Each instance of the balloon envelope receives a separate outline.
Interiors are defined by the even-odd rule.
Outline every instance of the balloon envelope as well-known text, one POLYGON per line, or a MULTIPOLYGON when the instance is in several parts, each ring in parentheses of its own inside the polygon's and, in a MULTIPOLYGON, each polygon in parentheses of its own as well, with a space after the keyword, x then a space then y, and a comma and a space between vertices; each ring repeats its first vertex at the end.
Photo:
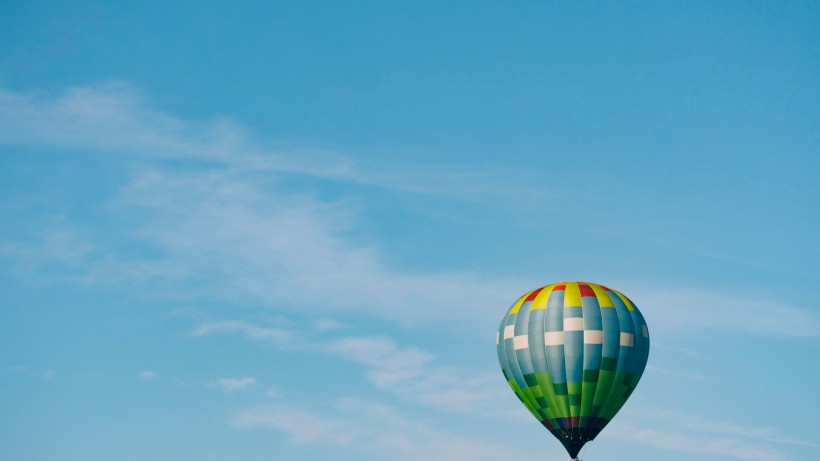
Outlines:
POLYGON ((646 366, 649 348, 649 335, 646 322, 634 303, 621 293, 601 285, 583 282, 562 282, 538 288, 524 295, 513 304, 502 320, 497 336, 498 357, 505 378, 516 395, 527 408, 564 446, 571 457, 575 459, 583 445, 596 437, 622 407, 635 388, 646 366))

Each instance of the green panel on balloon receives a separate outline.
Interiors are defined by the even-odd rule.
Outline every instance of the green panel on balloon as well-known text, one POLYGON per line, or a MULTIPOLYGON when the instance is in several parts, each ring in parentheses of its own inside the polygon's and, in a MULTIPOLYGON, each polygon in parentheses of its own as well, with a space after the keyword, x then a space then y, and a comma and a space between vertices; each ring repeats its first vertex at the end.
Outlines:
POLYGON ((522 296, 510 308, 502 320, 498 333, 498 356, 506 381, 524 405, 564 446, 570 457, 575 458, 584 444, 594 439, 618 412, 635 389, 646 366, 649 349, 649 334, 643 316, 632 301, 621 293, 601 285, 583 282, 562 282, 541 287, 522 296), (571 344, 564 346, 569 337, 571 344))

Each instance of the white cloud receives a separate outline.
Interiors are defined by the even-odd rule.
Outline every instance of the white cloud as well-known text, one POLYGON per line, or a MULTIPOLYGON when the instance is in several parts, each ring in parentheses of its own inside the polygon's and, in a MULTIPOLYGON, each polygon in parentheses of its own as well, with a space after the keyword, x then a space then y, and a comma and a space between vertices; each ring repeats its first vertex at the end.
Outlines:
POLYGON ((352 450, 366 454, 368 459, 383 460, 387 452, 390 458, 397 461, 411 460, 450 461, 486 461, 502 459, 533 460, 545 461, 544 455, 530 456, 511 446, 494 444, 482 439, 470 438, 431 426, 426 422, 410 419, 404 416, 395 408, 358 399, 345 399, 327 403, 320 415, 305 409, 289 406, 269 406, 247 409, 232 419, 231 423, 238 428, 268 428, 287 434, 293 443, 310 444, 314 446, 352 450))
POLYGON ((56 372, 52 369, 48 369, 41 371, 35 370, 25 365, 18 365, 10 368, 10 370, 20 376, 36 378, 48 381, 56 377, 56 372))
POLYGON ((717 378, 702 375, 694 373, 685 372, 676 370, 671 370, 650 365, 647 364, 646 371, 652 373, 658 373, 670 376, 698 381, 712 381, 717 378))
POLYGON ((679 431, 673 431, 657 429, 650 429, 627 425, 620 423, 610 425, 601 433, 603 437, 631 440, 642 444, 666 450, 708 454, 744 460, 757 461, 787 461, 783 453, 768 446, 755 443, 743 439, 698 437, 679 431))
POLYGON ((153 371, 142 371, 137 374, 138 379, 142 381, 149 381, 159 377, 159 374, 153 371))
POLYGON ((287 432, 293 442, 298 443, 322 442, 336 444, 350 444, 356 437, 356 429, 352 421, 338 419, 334 420, 326 417, 311 414, 305 411, 289 407, 280 407, 275 409, 268 410, 256 409, 245 411, 232 420, 232 424, 238 427, 265 427, 287 432))
POLYGON ((773 301, 764 293, 744 293, 737 295, 693 289, 635 289, 634 295, 651 328, 663 330, 685 329, 694 330, 726 330, 767 335, 788 336, 820 336, 820 318, 812 311, 773 301))
POLYGON ((699 432, 707 432, 711 434, 721 434, 748 438, 759 441, 820 448, 820 444, 783 435, 778 429, 771 427, 748 426, 726 421, 715 420, 691 413, 682 413, 666 410, 655 413, 656 419, 672 422, 680 427, 699 432))
POLYGON ((547 192, 543 186, 535 189, 522 184, 526 171, 505 171, 497 166, 491 169, 472 169, 438 164, 418 165, 390 165, 383 158, 379 163, 359 164, 333 152, 304 150, 286 153, 266 151, 256 147, 243 129, 230 120, 224 118, 206 123, 192 123, 149 107, 136 89, 122 82, 103 85, 71 88, 59 95, 39 93, 21 93, 0 89, 0 144, 47 146, 101 151, 120 154, 134 154, 147 158, 198 159, 247 171, 298 174, 415 193, 444 195, 465 200, 498 201, 543 200, 547 192))
POLYGON ((271 399, 277 399, 283 397, 285 394, 278 387, 274 385, 275 386, 269 386, 266 390, 265 388, 264 395, 265 397, 271 399))
MULTIPOLYGON (((123 236, 153 247, 156 259, 137 259, 115 253, 89 229, 63 221, 41 232, 37 243, 0 242, 0 253, 16 258, 24 272, 32 273, 47 265, 59 265, 74 279, 87 283, 150 283, 173 280, 174 296, 203 297, 302 311, 307 303, 318 317, 312 330, 329 333, 342 326, 325 315, 360 313, 407 324, 456 319, 490 325, 527 283, 464 271, 415 272, 394 267, 383 249, 368 236, 357 213, 360 204, 346 199, 323 199, 282 186, 283 176, 296 176, 484 202, 534 196, 504 178, 522 182, 521 175, 431 166, 381 166, 358 163, 332 152, 270 152, 257 148, 240 127, 228 120, 194 124, 150 108, 128 87, 75 88, 58 97, 0 91, 0 143, 100 151, 142 161, 132 178, 109 205, 111 210, 138 210, 144 218, 123 236), (158 159, 192 161, 208 167, 182 173, 164 167, 158 159)), ((190 333, 195 337, 231 332, 275 344, 278 348, 320 352, 360 364, 375 387, 408 402, 447 411, 500 414, 514 398, 497 373, 484 374, 436 364, 432 353, 382 337, 357 337, 317 340, 304 331, 230 320, 202 324, 190 333)), ((397 415, 394 409, 357 401, 339 401, 332 416, 286 406, 255 408, 239 414, 232 422, 238 427, 268 427, 288 434, 294 442, 360 447, 380 460, 385 451, 398 453, 396 459, 529 459, 506 448, 455 435, 397 415)), ((702 290, 635 290, 652 329, 718 329, 786 336, 815 336, 820 334, 820 321, 814 312, 772 301, 764 295, 739 297, 702 290)), ((747 436, 768 442, 817 447, 810 442, 784 437, 776 429, 746 427, 724 422, 690 423, 682 416, 665 416, 678 427, 673 431, 616 425, 603 433, 667 449, 757 461, 782 461, 784 456, 767 446, 742 440, 747 436), (705 430, 728 437, 699 434, 705 430)), ((220 379, 207 385, 227 393, 249 389, 258 384, 254 377, 220 379)), ((700 375, 650 367, 650 371, 699 380, 710 379, 700 375)), ((147 381, 158 377, 156 372, 142 371, 137 378, 147 381)), ((48 369, 35 375, 49 380, 55 373, 48 369)), ((521 406, 513 417, 531 420, 521 406)), ((274 387, 265 392, 280 395, 274 387)))
POLYGON ((206 323, 202 323, 191 332, 191 336, 204 336, 212 334, 227 333, 236 333, 254 339, 270 341, 281 347, 291 346, 304 347, 299 337, 293 330, 289 330, 267 326, 263 327, 244 321, 234 320, 206 323))
POLYGON ((12 145, 34 145, 99 150, 115 153, 126 153, 162 157, 189 157, 219 159, 233 148, 241 137, 240 130, 224 119, 210 125, 196 126, 146 107, 135 90, 127 85, 111 84, 95 87, 75 87, 56 97, 39 93, 17 93, 0 89, 0 142, 12 145))
POLYGON ((320 319, 315 319, 312 323, 313 328, 318 331, 329 331, 341 329, 345 328, 347 325, 334 319, 328 318, 318 318, 320 319))
POLYGON ((417 379, 425 373, 429 363, 434 359, 431 354, 412 347, 399 347, 395 342, 388 338, 358 337, 349 337, 334 341, 327 346, 327 351, 364 365, 369 369, 368 376, 379 387, 388 388, 407 381, 417 379))
POLYGON ((65 228, 43 232, 39 248, 41 251, 37 253, 32 252, 30 248, 24 246, 7 243, 0 244, 0 253, 11 254, 23 256, 35 266, 41 264, 46 256, 50 262, 63 263, 72 263, 85 258, 96 250, 96 245, 86 240, 76 232, 65 228))
POLYGON ((750 426, 727 421, 715 420, 705 415, 653 408, 636 409, 632 406, 626 413, 621 415, 602 432, 602 437, 631 441, 666 450, 707 454, 736 459, 758 461, 783 461, 787 459, 784 451, 776 448, 771 444, 794 445, 813 448, 820 448, 817 443, 785 435, 777 428, 765 426, 750 426))
POLYGON ((154 171, 144 174, 124 191, 121 203, 149 211, 153 219, 138 236, 163 250, 165 261, 170 261, 175 273, 209 278, 207 295, 301 311, 305 302, 312 302, 313 312, 364 311, 371 315, 403 322, 415 322, 445 316, 476 322, 481 311, 490 312, 508 304, 516 291, 510 282, 465 273, 439 272, 413 273, 390 268, 377 245, 356 243, 363 236, 355 236, 356 218, 348 203, 319 201, 307 196, 272 191, 256 179, 237 176, 230 172, 175 174, 154 171))
POLYGON ((15 263, 15 269, 18 274, 33 276, 39 281, 70 281, 85 285, 92 285, 141 282, 160 279, 169 280, 179 280, 191 275, 178 272, 184 267, 166 260, 151 261, 145 260, 131 260, 118 257, 111 248, 106 248, 94 241, 93 232, 89 229, 66 222, 64 217, 59 217, 51 226, 33 235, 34 241, 26 243, 13 243, 8 241, 0 243, 0 256, 10 257, 15 263))
POLYGON ((301 309, 304 302, 311 302, 318 311, 358 311, 409 323, 445 315, 464 318, 463 312, 506 306, 518 290, 506 281, 459 272, 410 272, 389 267, 381 249, 360 228, 356 203, 346 200, 323 201, 309 194, 293 192, 277 185, 280 175, 295 173, 409 191, 476 197, 472 187, 494 187, 490 197, 507 188, 499 178, 490 179, 477 173, 439 168, 398 168, 396 172, 358 168, 339 155, 261 152, 247 141, 241 131, 225 122, 209 125, 191 124, 145 107, 131 89, 121 87, 75 88, 58 97, 0 91, 0 142, 69 147, 135 154, 154 167, 138 170, 109 208, 140 213, 144 218, 123 237, 154 247, 156 259, 119 255, 94 235, 94 230, 62 222, 43 232, 36 243, 4 242, 0 251, 16 258, 25 273, 59 263, 66 278, 89 283, 174 283, 173 297, 217 297, 237 302, 279 306, 283 309, 301 309), (153 160, 167 158, 213 161, 209 169, 171 170, 153 160), (208 283, 191 283, 184 290, 182 283, 204 280, 208 283), (470 302, 465 302, 464 293, 470 293, 470 302))
POLYGON ((367 377, 377 388, 394 393, 402 399, 440 410, 473 413, 490 413, 502 410, 500 403, 505 402, 511 394, 497 373, 476 373, 450 366, 432 366, 433 355, 413 347, 400 347, 393 340, 386 338, 346 338, 331 342, 327 348, 328 352, 364 365, 367 377))
MULTIPOLYGON (((206 297, 300 311, 307 301, 318 317, 344 312, 362 313, 408 324, 447 317, 471 324, 464 328, 491 328, 499 312, 532 283, 465 271, 409 271, 392 266, 384 250, 367 233, 357 213, 360 204, 348 199, 327 200, 283 186, 282 178, 289 175, 453 197, 494 200, 498 197, 533 199, 532 189, 519 172, 477 171, 445 166, 364 165, 330 152, 271 152, 258 148, 244 131, 228 120, 196 124, 148 107, 135 89, 122 85, 73 88, 58 96, 0 90, 0 144, 41 145, 125 154, 154 166, 139 168, 109 209, 141 213, 144 219, 122 236, 153 247, 155 259, 127 257, 103 246, 92 230, 64 223, 45 230, 37 243, 0 242, 0 252, 15 257, 28 273, 51 263, 74 268, 69 278, 87 283, 153 283, 152 292, 171 280, 175 287, 164 295, 191 298, 206 297), (208 168, 173 169, 156 160, 170 158, 207 164, 208 168)), ((815 336, 820 334, 820 320, 812 311, 748 295, 743 297, 693 290, 647 290, 633 291, 647 311, 650 327, 659 329, 714 328, 786 336, 815 336)))
POLYGON ((520 284, 463 272, 435 272, 415 273, 390 267, 381 249, 360 230, 354 204, 346 201, 322 201, 313 197, 281 191, 254 173, 227 168, 181 173, 157 169, 139 172, 134 181, 123 188, 112 209, 137 211, 146 217, 124 237, 155 248, 156 259, 117 255, 114 249, 98 248, 92 230, 66 232, 66 224, 44 232, 40 241, 26 245, 6 243, 3 252, 16 257, 28 271, 54 263, 62 264, 70 279, 93 283, 152 283, 155 291, 171 281, 176 283, 165 294, 176 297, 216 297, 234 302, 270 305, 274 302, 279 309, 302 310, 304 302, 311 302, 318 316, 344 311, 356 311, 405 323, 416 323, 444 316, 475 323, 484 318, 476 313, 497 311, 507 305, 520 284))
POLYGON ((253 386, 257 383, 256 379, 251 377, 246 377, 242 378, 224 378, 208 383, 208 387, 220 390, 226 393, 231 393, 235 391, 239 391, 246 390, 253 386))
POLYGON ((667 344, 653 339, 652 344, 652 349, 659 349, 671 351, 678 354, 690 357, 698 357, 699 353, 694 349, 687 347, 680 347, 672 345, 667 344))
MULTIPOLYGON (((359 337, 353 336, 319 341, 308 332, 292 328, 286 331, 273 327, 264 327, 241 321, 232 320, 201 324, 192 331, 191 336, 202 336, 221 333, 241 334, 251 339, 267 341, 281 349, 292 349, 335 356, 362 365, 367 378, 377 388, 395 395, 402 400, 449 412, 478 413, 510 416, 507 405, 513 397, 498 373, 477 373, 451 366, 433 366, 434 355, 414 347, 401 346, 388 337, 359 337)), ((520 413, 526 413, 522 407, 520 413)))

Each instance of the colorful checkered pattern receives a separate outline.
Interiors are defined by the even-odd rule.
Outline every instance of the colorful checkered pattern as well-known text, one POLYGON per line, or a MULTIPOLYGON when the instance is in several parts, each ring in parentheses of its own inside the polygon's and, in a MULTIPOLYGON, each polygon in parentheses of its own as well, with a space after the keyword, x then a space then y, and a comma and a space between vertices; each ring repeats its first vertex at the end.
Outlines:
POLYGON ((649 348, 649 333, 643 317, 635 305, 622 293, 597 284, 581 282, 563 282, 542 287, 527 293, 514 303, 502 320, 497 337, 498 358, 505 378, 516 395, 533 415, 564 445, 571 457, 575 458, 583 445, 597 436, 624 404, 635 388, 646 366, 649 348))

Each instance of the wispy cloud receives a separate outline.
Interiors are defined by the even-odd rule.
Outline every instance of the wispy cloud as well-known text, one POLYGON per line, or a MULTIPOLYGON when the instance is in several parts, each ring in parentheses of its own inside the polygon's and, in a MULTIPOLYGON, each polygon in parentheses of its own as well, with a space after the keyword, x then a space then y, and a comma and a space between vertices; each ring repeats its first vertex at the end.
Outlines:
POLYGON ((285 330, 275 327, 264 327, 241 321, 222 321, 199 325, 192 332, 193 337, 221 333, 241 334, 251 339, 262 340, 286 350, 298 349, 305 352, 331 355, 361 365, 367 378, 376 388, 392 394, 405 401, 440 410, 452 412, 509 415, 503 404, 512 400, 512 395, 496 373, 477 373, 451 366, 434 365, 434 354, 415 347, 401 346, 389 337, 360 337, 352 336, 333 339, 315 339, 309 331, 285 330))
POLYGON ((95 244, 81 232, 63 223, 59 223, 54 228, 41 231, 37 236, 37 241, 33 244, 27 243, 0 242, 0 256, 10 257, 17 262, 16 267, 17 272, 28 275, 32 275, 45 267, 50 268, 54 272, 66 270, 80 275, 74 279, 79 279, 88 275, 87 271, 76 269, 89 267, 88 262, 95 258, 95 254, 99 251, 99 246, 95 244))
POLYGON ((650 365, 645 368, 649 372, 658 373, 670 376, 698 381, 712 381, 717 378, 702 375, 694 373, 685 372, 676 370, 671 370, 650 365))
POLYGON ((264 394, 265 397, 271 399, 277 399, 282 397, 286 394, 281 390, 280 390, 278 386, 273 385, 265 389, 264 394))
POLYGON ((774 445, 782 444, 816 448, 820 448, 818 443, 786 435, 776 428, 767 426, 750 426, 727 421, 717 420, 705 415, 662 409, 641 409, 629 408, 626 414, 622 415, 602 433, 602 437, 628 440, 661 449, 666 450, 717 455, 735 459, 758 461, 783 461, 787 459, 783 450, 777 449, 774 445))
MULTIPOLYGON (((181 173, 153 170, 142 173, 121 192, 116 208, 142 210, 148 217, 121 237, 142 245, 150 245, 154 258, 118 255, 114 249, 101 249, 89 243, 97 239, 73 231, 69 240, 61 227, 44 233, 41 240, 26 244, 4 244, 3 252, 18 259, 27 272, 59 263, 71 279, 91 283, 151 283, 155 294, 171 281, 174 288, 166 290, 169 296, 214 297, 234 302, 269 305, 274 302, 279 309, 302 311, 303 302, 312 302, 317 317, 351 310, 406 323, 415 323, 444 316, 469 322, 484 319, 476 312, 494 312, 508 304, 516 283, 467 273, 445 272, 413 273, 387 266, 382 250, 373 243, 354 243, 365 239, 356 235, 357 219, 349 204, 344 202, 323 202, 309 196, 267 191, 263 182, 225 171, 181 173), (464 293, 470 293, 472 302, 464 303, 464 293)), ((325 329, 339 325, 317 325, 325 329)))
POLYGON ((315 319, 312 323, 313 328, 318 331, 329 331, 342 329, 346 327, 346 324, 337 320, 329 318, 318 318, 320 319, 315 319))
MULTIPOLYGON (((30 273, 57 265, 68 279, 90 283, 163 283, 174 280, 173 296, 215 296, 237 302, 270 305, 296 309, 307 300, 326 311, 353 310, 404 322, 418 322, 443 315, 464 317, 455 306, 473 312, 506 306, 520 284, 467 272, 439 271, 411 272, 389 266, 383 250, 363 230, 358 213, 359 204, 348 199, 326 200, 279 185, 282 174, 298 174, 406 191, 470 197, 481 196, 473 189, 491 187, 490 198, 512 189, 492 172, 469 172, 462 169, 398 166, 396 171, 359 166, 337 154, 278 153, 259 150, 229 121, 197 125, 146 107, 135 91, 123 86, 76 88, 57 96, 0 91, 0 143, 42 145, 130 154, 145 161, 115 199, 109 197, 110 209, 138 213, 145 218, 123 227, 120 237, 152 249, 153 258, 124 255, 106 246, 93 229, 66 222, 44 230, 34 242, 0 242, 0 252, 17 259, 19 268, 30 273), (170 158, 211 162, 209 168, 175 169, 155 160, 170 158), (470 293, 472 302, 463 303, 464 293, 470 293)), ((107 235, 118 228, 107 227, 107 235)))
MULTIPOLYGON (((190 122, 150 107, 135 89, 122 85, 73 88, 59 95, 0 91, 0 143, 92 150, 142 159, 132 178, 108 203, 112 215, 140 213, 140 222, 105 229, 105 233, 120 232, 119 238, 150 248, 152 257, 127 255, 105 245, 100 231, 67 222, 43 230, 33 242, 0 242, 0 253, 15 259, 23 273, 48 272, 40 269, 58 267, 62 276, 85 283, 151 284, 151 292, 177 297, 219 299, 242 304, 274 305, 281 310, 301 310, 305 302, 311 302, 318 317, 351 311, 406 324, 419 324, 448 317, 467 328, 490 330, 500 307, 506 305, 532 283, 520 279, 464 270, 407 270, 390 263, 389 253, 369 235, 359 214, 362 204, 349 198, 328 199, 285 185, 282 177, 293 175, 414 193, 430 193, 451 197, 501 197, 513 192, 515 198, 532 197, 532 188, 518 189, 504 178, 513 177, 517 183, 526 184, 521 175, 441 166, 363 165, 334 152, 275 152, 259 148, 250 135, 230 120, 190 122), (165 159, 199 162, 199 167, 182 169, 169 167, 165 159)), ((648 289, 631 292, 640 302, 653 329, 718 329, 786 336, 817 336, 820 332, 820 318, 810 310, 747 294, 741 297, 706 291, 672 289, 648 289)))
POLYGON ((241 130, 225 119, 208 124, 191 124, 169 115, 146 107, 137 91, 126 84, 108 84, 92 87, 75 87, 59 95, 36 93, 19 93, 0 89, 0 143, 11 145, 33 145, 96 150, 112 153, 127 153, 159 157, 185 157, 209 159, 219 159, 233 151, 242 138, 241 130))
POLYGON ((37 370, 31 368, 25 365, 18 365, 10 368, 10 370, 20 376, 40 379, 45 380, 50 380, 56 377, 56 373, 53 369, 37 370))
POLYGON ((162 172, 152 172, 142 177, 125 191, 122 200, 136 207, 149 210, 155 218, 150 227, 140 231, 140 236, 163 250, 167 259, 184 268, 176 272, 196 273, 207 267, 215 283, 212 287, 222 295, 250 302, 276 303, 285 308, 290 305, 299 310, 305 301, 313 301, 318 313, 345 310, 365 311, 372 315, 407 322, 415 322, 444 315, 466 318, 463 311, 497 310, 498 306, 506 305, 514 290, 510 282, 471 274, 435 271, 413 273, 389 267, 381 250, 376 244, 356 244, 357 218, 346 202, 322 202, 307 196, 271 192, 255 179, 241 178, 229 173, 202 173, 170 176, 162 172), (463 303, 464 293, 470 293, 474 303, 463 303))
MULTIPOLYGON (((234 333, 295 353, 323 354, 358 365, 373 387, 397 402, 446 412, 533 422, 496 373, 485 373, 440 363, 433 352, 399 343, 387 336, 337 336, 349 331, 331 317, 363 315, 406 325, 456 325, 477 331, 492 331, 502 309, 531 284, 519 278, 502 278, 498 274, 451 270, 412 271, 391 264, 390 254, 368 231, 360 214, 364 205, 344 193, 329 199, 308 188, 292 187, 293 179, 357 188, 374 187, 388 193, 434 194, 447 199, 475 200, 490 204, 533 195, 504 178, 513 177, 526 184, 521 175, 438 165, 375 165, 355 161, 333 152, 276 152, 260 148, 242 128, 228 119, 192 123, 148 107, 133 89, 119 86, 74 89, 57 96, 0 91, 0 144, 94 151, 136 160, 130 176, 114 196, 102 197, 112 221, 123 225, 106 227, 105 233, 118 232, 118 239, 151 249, 136 255, 120 253, 93 228, 62 216, 29 241, 0 242, 0 255, 15 259, 21 273, 60 275, 81 283, 149 287, 152 294, 265 306, 280 311, 302 312, 309 303, 313 317, 300 328, 256 324, 236 319, 201 323, 190 334, 195 337, 234 333), (138 223, 123 217, 138 212, 138 223), (168 166, 181 161, 193 169, 168 166)), ((397 454, 397 459, 487 460, 512 457, 510 449, 463 437, 399 415, 395 409, 360 401, 335 401, 330 415, 291 406, 256 407, 243 412, 231 421, 237 428, 268 427, 288 434, 293 442, 358 447, 380 460, 385 451, 397 454)), ((705 290, 641 288, 629 292, 639 302, 653 331, 720 329, 747 333, 795 337, 820 335, 820 319, 814 312, 745 292, 740 296, 705 290)), ((772 427, 757 428, 666 413, 653 419, 672 428, 613 425, 603 434, 664 449, 755 461, 784 461, 784 455, 762 442, 817 447, 815 443, 784 436, 772 427)), ((263 386, 252 377, 218 379, 204 385, 229 394, 263 386)), ((648 372, 708 383, 713 377, 649 365, 648 372)), ((23 369, 24 374, 50 380, 54 371, 32 372, 23 369)), ((145 370, 136 376, 144 382, 158 378, 158 373, 145 370)), ((263 391, 271 399, 282 395, 275 386, 263 391)), ((696 355, 695 351, 679 349, 684 355, 696 355)), ((171 382, 181 387, 185 382, 175 378, 171 382)))
POLYGON ((117 255, 114 249, 104 247, 96 240, 94 231, 59 218, 51 226, 33 235, 29 242, 0 242, 0 256, 14 261, 14 272, 33 278, 36 282, 69 281, 84 285, 108 285, 122 283, 126 281, 143 282, 160 279, 181 281, 192 274, 179 272, 185 267, 168 260, 142 260, 127 258, 117 255))
POLYGON ((780 451, 768 446, 750 442, 744 439, 722 438, 696 436, 680 431, 643 428, 622 424, 608 426, 606 431, 602 432, 602 437, 607 437, 633 441, 660 449, 696 453, 708 454, 737 459, 755 461, 787 461, 785 455, 780 451))
POLYGON ((277 407, 268 409, 252 409, 241 413, 231 421, 234 426, 247 428, 260 427, 272 428, 288 433, 292 442, 301 443, 321 442, 326 443, 347 445, 352 443, 357 436, 357 429, 351 420, 334 419, 312 414, 306 411, 291 407, 277 407))
POLYGON ((292 331, 281 328, 266 326, 259 326, 245 321, 235 320, 228 320, 218 322, 202 323, 189 333, 192 336, 204 336, 212 334, 229 333, 233 333, 240 334, 249 338, 254 339, 270 341, 280 347, 293 346, 300 347, 304 347, 303 343, 299 341, 299 336, 292 331))
MULTIPOLYGON (((416 273, 391 267, 378 246, 357 235, 357 218, 348 203, 320 201, 310 196, 271 191, 257 179, 224 171, 180 173, 152 170, 138 175, 117 200, 117 207, 137 210, 149 217, 122 236, 142 245, 150 245, 156 258, 127 256, 93 249, 68 255, 54 249, 50 239, 9 248, 27 267, 48 266, 53 255, 58 255, 61 267, 74 265, 73 279, 96 280, 100 283, 153 283, 153 293, 161 292, 163 284, 174 281, 168 296, 206 297, 301 311, 304 302, 312 302, 317 316, 354 311, 410 324, 445 317, 458 318, 467 329, 480 321, 488 329, 493 322, 479 312, 495 312, 514 298, 521 284, 499 278, 467 273, 434 271, 416 273), (465 293, 470 293, 471 303, 464 302, 465 293)), ((93 234, 85 238, 74 237, 74 241, 93 241, 93 234)))
POLYGON ((137 374, 137 378, 142 381, 150 381, 155 379, 160 376, 159 375, 159 374, 153 371, 142 371, 137 374))
POLYGON ((741 437, 768 442, 819 448, 820 444, 784 435, 777 428, 764 426, 748 426, 726 421, 715 420, 691 413, 672 412, 667 410, 656 413, 656 418, 671 422, 686 429, 713 434, 721 434, 741 437))
POLYGON ((434 358, 432 354, 412 347, 400 347, 392 340, 385 338, 344 338, 330 344, 329 351, 365 366, 367 376, 377 388, 391 392, 406 400, 412 401, 433 408, 449 411, 477 413, 489 413, 498 409, 498 403, 507 401, 503 397, 510 397, 509 393, 496 373, 474 373, 454 367, 434 366, 432 362, 434 358))
POLYGON ((545 460, 543 456, 533 457, 518 451, 512 446, 497 445, 481 439, 465 437, 404 416, 395 408, 358 399, 343 399, 325 403, 321 415, 306 409, 289 406, 270 406, 251 408, 241 412, 232 419, 230 423, 239 428, 268 428, 287 434, 292 442, 360 451, 370 459, 384 459, 384 453, 390 453, 390 459, 403 460, 459 461, 464 460, 476 461, 506 459, 531 460, 545 460))
POLYGON ((683 355, 690 357, 696 357, 699 355, 696 350, 688 347, 680 347, 668 344, 664 342, 653 340, 652 345, 652 349, 661 349, 671 351, 683 355))
POLYGON ((417 378, 423 374, 433 359, 433 355, 413 347, 399 347, 393 340, 383 337, 348 337, 331 342, 326 349, 331 353, 364 365, 369 369, 368 374, 369 378, 377 385, 385 388, 417 378))
POLYGON ((330 151, 305 150, 283 153, 259 148, 244 129, 231 120, 224 118, 204 122, 192 123, 150 107, 138 90, 124 83, 111 83, 102 85, 71 88, 58 95, 36 92, 23 93, 0 89, 0 144, 47 146, 132 154, 150 158, 169 158, 202 160, 244 171, 298 174, 408 192, 450 196, 462 200, 498 201, 499 199, 542 200, 548 193, 544 186, 534 189, 521 185, 527 171, 505 171, 497 166, 483 169, 439 164, 391 164, 383 159, 377 163, 360 163, 330 151))
POLYGON ((684 290, 676 289, 643 289, 637 288, 633 296, 640 301, 639 305, 651 307, 646 310, 647 322, 655 329, 667 330, 680 329, 715 330, 727 330, 776 336, 820 336, 820 318, 813 311, 773 301, 764 293, 755 294, 747 292, 737 295, 693 289, 684 290))
POLYGON ((224 378, 208 383, 208 387, 220 390, 226 393, 231 393, 238 391, 246 390, 253 386, 257 383, 256 379, 251 377, 245 377, 243 378, 224 378))

